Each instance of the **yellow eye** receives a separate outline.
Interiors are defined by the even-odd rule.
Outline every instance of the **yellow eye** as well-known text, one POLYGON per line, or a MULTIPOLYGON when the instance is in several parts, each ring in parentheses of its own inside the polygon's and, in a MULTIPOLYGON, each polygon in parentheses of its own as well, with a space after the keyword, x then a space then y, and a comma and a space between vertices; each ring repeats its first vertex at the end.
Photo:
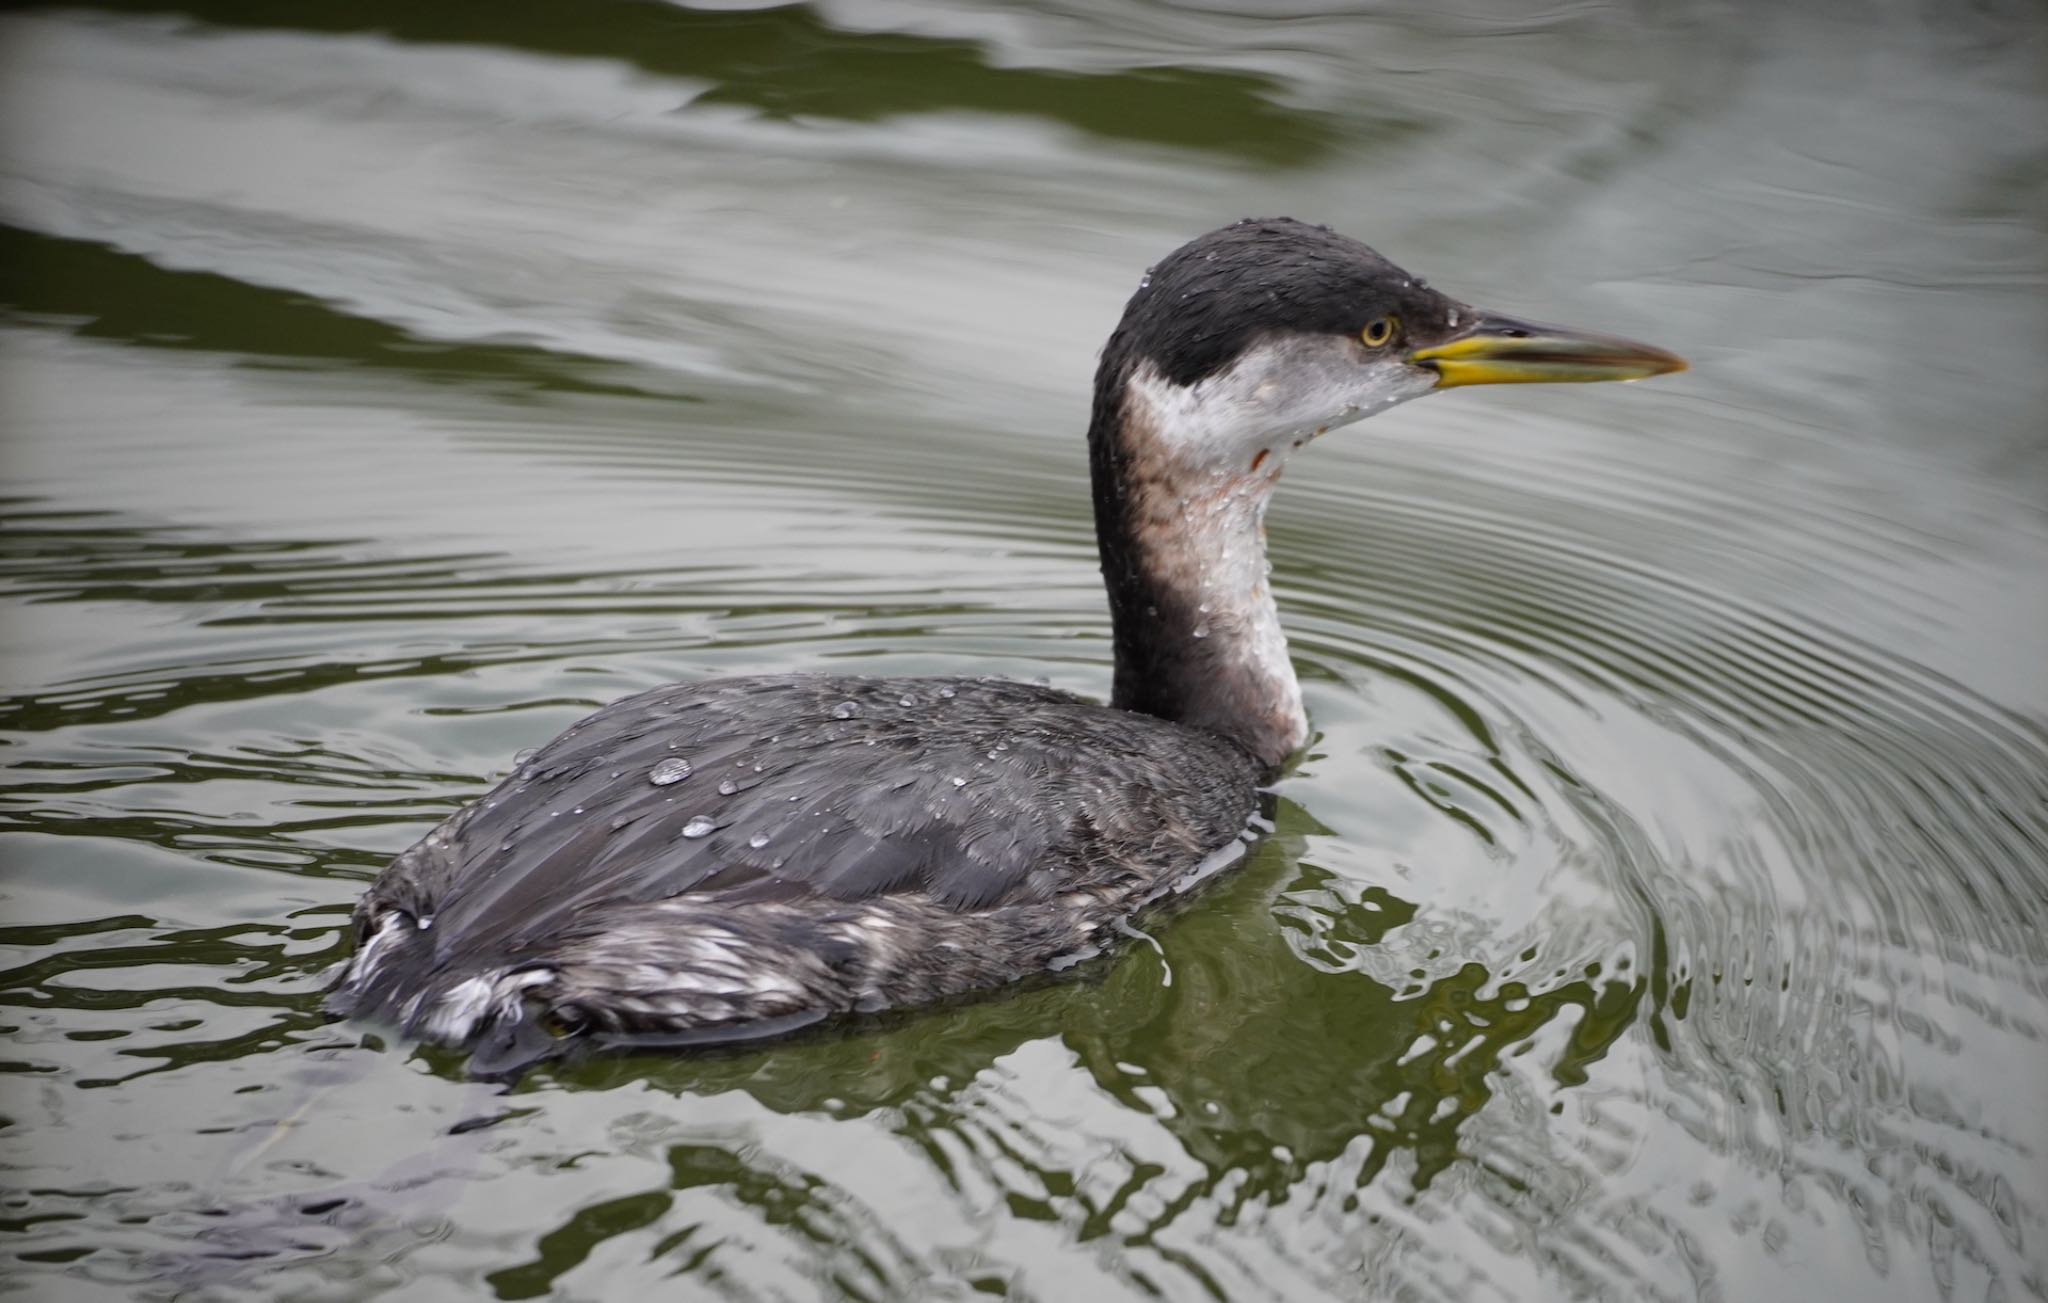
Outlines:
POLYGON ((1375 348, 1383 347, 1394 338, 1397 328, 1396 318, 1390 317, 1383 317, 1374 320, 1365 326, 1361 334, 1361 339, 1367 346, 1375 348))

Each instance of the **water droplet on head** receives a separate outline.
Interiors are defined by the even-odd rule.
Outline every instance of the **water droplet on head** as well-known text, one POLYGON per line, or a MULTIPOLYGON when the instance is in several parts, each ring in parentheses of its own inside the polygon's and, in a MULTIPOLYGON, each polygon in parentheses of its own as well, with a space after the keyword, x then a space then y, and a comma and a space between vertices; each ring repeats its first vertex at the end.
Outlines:
POLYGON ((1208 626, 1197 626, 1193 631, 1192 636, 1196 639, 1206 639, 1209 635, 1208 626))
POLYGON ((513 765, 522 766, 531 761, 537 753, 537 748, 526 748, 517 752, 513 758, 513 765))
POLYGON ((955 697, 956 693, 954 689, 950 687, 941 687, 938 691, 938 697, 945 699, 951 699, 955 697))
POLYGON ((690 776, 692 769, 689 762, 679 757, 670 757, 659 762, 649 771, 648 779, 651 784, 658 786, 666 786, 682 781, 690 776))
POLYGON ((718 829, 717 822, 709 816, 699 815, 691 818, 683 827, 682 834, 685 838, 696 839, 707 836, 718 829))
POLYGON ((770 839, 766 832, 758 832, 749 837, 748 844, 750 848, 759 849, 765 846, 770 839))
POLYGON ((730 779, 724 779, 718 784, 717 791, 722 796, 733 796, 740 790, 738 784, 730 779))
POLYGON ((835 719, 849 719, 859 717, 861 713, 861 708, 857 702, 849 700, 841 703, 834 707, 831 713, 835 719))
POLYGON ((907 707, 913 707, 919 704, 918 699, 914 694, 904 694, 899 701, 901 705, 907 707))
POLYGON ((951 779, 953 786, 958 787, 964 787, 968 779, 956 776, 951 779))

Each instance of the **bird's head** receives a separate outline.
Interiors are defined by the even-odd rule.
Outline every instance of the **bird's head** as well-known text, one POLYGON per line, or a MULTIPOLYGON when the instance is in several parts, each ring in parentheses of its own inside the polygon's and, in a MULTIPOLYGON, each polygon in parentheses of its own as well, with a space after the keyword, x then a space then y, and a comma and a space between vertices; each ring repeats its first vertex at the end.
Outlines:
POLYGON ((1200 236, 1150 269, 1104 351, 1097 396, 1120 407, 1124 421, 1141 427, 1147 449, 1182 467, 1239 474, 1276 470, 1288 452, 1326 431, 1436 390, 1479 384, 1631 380, 1686 369, 1681 358, 1652 346, 1582 331, 1521 321, 1453 300, 1353 239, 1290 219, 1249 219, 1200 236))

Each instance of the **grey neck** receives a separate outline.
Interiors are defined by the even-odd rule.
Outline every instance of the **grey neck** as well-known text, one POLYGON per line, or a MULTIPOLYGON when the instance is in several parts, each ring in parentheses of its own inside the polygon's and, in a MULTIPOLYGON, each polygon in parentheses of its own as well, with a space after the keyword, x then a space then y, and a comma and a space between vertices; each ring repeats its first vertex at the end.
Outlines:
POLYGON ((1116 661, 1112 704, 1230 737, 1268 768, 1276 768, 1308 739, 1308 723, 1267 578, 1264 514, 1280 469, 1278 456, 1240 467, 1189 457, 1156 427, 1158 415, 1120 388, 1099 394, 1090 439, 1098 540, 1112 621, 1116 661))

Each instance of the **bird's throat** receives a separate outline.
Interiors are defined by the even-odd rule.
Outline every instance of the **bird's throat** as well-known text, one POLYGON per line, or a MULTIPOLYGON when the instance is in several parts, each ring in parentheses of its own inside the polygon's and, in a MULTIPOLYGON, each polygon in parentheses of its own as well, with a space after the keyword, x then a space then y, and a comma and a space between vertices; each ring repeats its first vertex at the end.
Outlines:
POLYGON ((1269 582, 1263 517, 1279 472, 1278 458, 1251 454, 1241 466, 1186 459, 1150 425, 1151 416, 1142 405, 1117 403, 1108 425, 1091 432, 1099 545, 1112 616, 1116 663, 1112 706, 1147 713, 1231 737, 1269 767, 1277 767, 1306 741, 1308 724, 1269 582))

